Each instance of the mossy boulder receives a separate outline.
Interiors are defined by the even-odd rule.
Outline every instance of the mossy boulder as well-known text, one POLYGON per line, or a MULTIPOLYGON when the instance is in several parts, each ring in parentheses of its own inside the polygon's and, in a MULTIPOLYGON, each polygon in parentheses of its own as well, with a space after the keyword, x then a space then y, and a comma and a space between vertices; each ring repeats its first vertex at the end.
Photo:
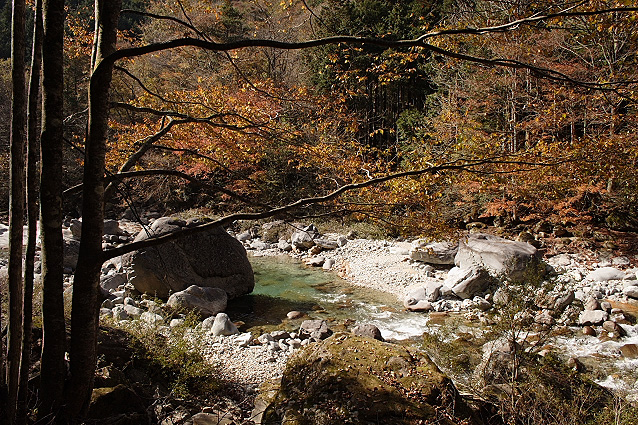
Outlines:
POLYGON ((453 424, 465 419, 468 424, 479 423, 459 395, 451 380, 439 370, 426 354, 417 350, 345 333, 337 333, 331 337, 301 350, 289 360, 280 382, 276 383, 271 382, 264 385, 256 402, 256 414, 261 424, 313 425, 322 424, 414 424, 432 421, 442 424, 453 424))

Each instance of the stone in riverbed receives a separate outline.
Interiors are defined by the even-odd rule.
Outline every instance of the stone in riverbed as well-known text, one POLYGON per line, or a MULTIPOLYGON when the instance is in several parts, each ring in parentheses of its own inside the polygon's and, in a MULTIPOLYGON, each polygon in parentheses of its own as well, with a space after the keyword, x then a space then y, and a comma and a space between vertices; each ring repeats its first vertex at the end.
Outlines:
POLYGON ((586 277, 587 280, 594 281, 603 282, 611 280, 622 280, 625 276, 625 272, 613 267, 603 267, 595 270, 589 273, 586 277))
POLYGON ((100 283, 101 287, 107 291, 116 290, 120 285, 124 285, 128 282, 128 278, 126 273, 115 273, 100 277, 100 283))
POLYGON ((287 313, 287 317, 289 320, 293 320, 298 319, 304 316, 305 315, 303 312, 297 311, 291 311, 287 313))
POLYGON ((443 265, 454 265, 454 259, 458 251, 458 244, 449 242, 434 242, 436 243, 431 243, 424 246, 418 246, 410 250, 409 255, 410 255, 410 259, 430 264, 443 265))
POLYGON ((631 344, 626 344, 620 347, 620 351, 623 357, 627 358, 631 358, 633 359, 638 358, 638 346, 637 344, 629 343, 631 344))
POLYGON ((463 299, 468 299, 485 291, 491 282, 489 273, 484 268, 474 266, 473 267, 466 269, 455 267, 450 270, 446 279, 443 284, 443 285, 451 288, 454 294, 463 299))
POLYGON ((306 250, 312 248, 315 244, 313 239, 313 235, 306 231, 296 231, 291 237, 291 243, 294 248, 301 250, 306 250))
POLYGON ((385 341, 379 329, 375 325, 371 324, 361 324, 352 329, 352 333, 355 335, 375 339, 381 341, 385 341))
POLYGON ((212 316, 225 310, 227 305, 228 298, 225 291, 219 288, 203 287, 193 285, 184 290, 173 294, 167 300, 167 306, 177 309, 191 310, 202 316, 212 316))
POLYGON ((323 257, 315 257, 308 259, 305 263, 306 265, 314 267, 322 267, 325 261, 325 258, 323 257))
POLYGON ((327 322, 323 320, 305 320, 302 324, 299 332, 300 336, 304 339, 313 338, 321 340, 326 338, 332 335, 332 331, 328 327, 327 322))
POLYGON ((608 313, 602 310, 584 310, 579 316, 578 323, 581 325, 600 325, 608 319, 608 313))
POLYGON ((227 336, 232 335, 240 333, 239 332, 235 324, 230 320, 229 316, 225 313, 218 313, 215 318, 214 322, 211 329, 211 333, 215 336, 227 336))
POLYGON ((620 325, 615 322, 610 320, 605 320, 607 321, 604 321, 602 326, 604 330, 605 330, 611 333, 616 337, 621 337, 626 336, 626 332, 625 331, 620 325))
POLYGON ((638 286, 636 285, 628 285, 630 286, 626 286, 623 290, 623 294, 631 298, 638 299, 638 286))

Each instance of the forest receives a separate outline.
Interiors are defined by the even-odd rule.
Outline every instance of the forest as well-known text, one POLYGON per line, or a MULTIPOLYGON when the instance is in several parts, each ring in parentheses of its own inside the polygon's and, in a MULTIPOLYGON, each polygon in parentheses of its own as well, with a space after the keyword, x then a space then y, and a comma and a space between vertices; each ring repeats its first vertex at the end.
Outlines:
POLYGON ((196 208, 217 219, 207 227, 245 219, 318 217, 379 223, 392 237, 450 235, 474 221, 501 226, 547 222, 581 229, 586 234, 596 227, 619 232, 638 232, 638 179, 634 178, 638 159, 638 9, 632 0, 545 1, 457 0, 285 0, 41 1, 0 0, 0 215, 9 221, 13 246, 9 255, 8 311, 2 311, 2 327, 7 326, 7 346, 0 358, 6 365, 7 410, 16 423, 26 423, 25 402, 18 390, 27 385, 29 356, 25 351, 30 328, 28 298, 33 286, 33 250, 27 244, 26 261, 22 266, 22 224, 29 224, 29 240, 39 215, 42 241, 43 335, 40 422, 54 416, 76 424, 86 412, 94 375, 99 271, 103 261, 176 236, 105 251, 102 247, 103 220, 151 210, 167 214, 196 208), (80 258, 74 279, 73 307, 70 323, 65 323, 62 296, 61 227, 65 216, 84 219, 80 258), (64 385, 65 351, 70 352, 71 381, 64 385), (70 347, 64 347, 67 324, 71 324, 70 347))

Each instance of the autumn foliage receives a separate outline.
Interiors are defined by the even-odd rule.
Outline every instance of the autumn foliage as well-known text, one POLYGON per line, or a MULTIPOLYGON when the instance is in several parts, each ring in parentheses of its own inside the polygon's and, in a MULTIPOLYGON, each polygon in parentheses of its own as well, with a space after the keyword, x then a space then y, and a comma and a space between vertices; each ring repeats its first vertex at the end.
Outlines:
MULTIPOLYGON (((225 53, 183 48, 121 61, 115 73, 107 167, 111 173, 150 169, 178 170, 207 185, 172 176, 151 184, 151 179, 128 179, 111 193, 113 206, 142 205, 171 210, 196 206, 208 207, 214 213, 279 205, 387 174, 470 159, 491 158, 493 162, 468 172, 449 172, 418 178, 403 178, 348 195, 304 213, 321 214, 331 211, 357 219, 379 218, 397 233, 423 233, 447 227, 463 227, 470 221, 505 224, 543 220, 565 224, 603 224, 619 230, 635 230, 638 219, 635 171, 638 154, 636 107, 638 24, 635 13, 557 17, 519 26, 515 30, 477 34, 453 34, 430 39, 432 46, 472 57, 516 61, 529 67, 488 66, 415 48, 389 49, 352 45, 335 45, 303 51, 248 48, 225 53)), ((437 2, 424 0, 323 2, 283 1, 175 1, 149 2, 142 10, 136 2, 123 16, 136 22, 120 35, 122 48, 186 36, 221 42, 246 38, 260 38, 295 41, 340 34, 407 40, 431 31, 492 26, 569 7, 552 2, 437 2)), ((67 79, 79 82, 86 78, 93 27, 80 10, 68 12, 67 79)), ((68 138, 81 148, 83 93, 68 87, 68 138)), ((589 1, 580 10, 593 10, 624 6, 621 1, 589 1)))

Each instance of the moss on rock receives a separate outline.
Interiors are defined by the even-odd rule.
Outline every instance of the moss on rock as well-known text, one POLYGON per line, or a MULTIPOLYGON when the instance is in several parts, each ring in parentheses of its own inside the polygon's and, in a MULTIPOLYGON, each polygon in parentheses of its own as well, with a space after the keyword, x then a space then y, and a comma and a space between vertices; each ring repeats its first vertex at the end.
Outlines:
POLYGON ((412 349, 367 338, 339 332, 322 342, 311 345, 300 351, 290 359, 278 387, 273 387, 273 382, 262 388, 263 397, 259 401, 263 414, 261 418, 261 424, 364 424, 371 423, 414 424, 435 421, 440 424, 475 423, 470 410, 461 399, 451 380, 441 372, 425 353, 412 349))

